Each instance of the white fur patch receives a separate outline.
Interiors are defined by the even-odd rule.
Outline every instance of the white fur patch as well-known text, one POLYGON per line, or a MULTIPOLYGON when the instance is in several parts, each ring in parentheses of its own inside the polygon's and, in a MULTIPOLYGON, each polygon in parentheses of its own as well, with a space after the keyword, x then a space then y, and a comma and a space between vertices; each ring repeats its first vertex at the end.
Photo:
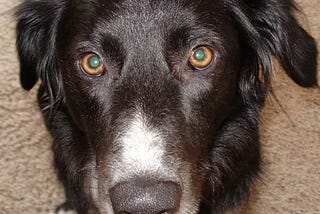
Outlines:
POLYGON ((145 119, 142 114, 137 113, 133 120, 124 134, 119 140, 122 148, 121 161, 122 169, 126 171, 127 170, 130 172, 135 171, 133 172, 139 173, 149 171, 160 171, 163 167, 162 161, 164 153, 164 140, 161 136, 160 132, 149 127, 148 126, 145 119))
MULTIPOLYGON (((129 123, 125 130, 120 131, 122 133, 116 140, 117 144, 119 144, 119 155, 115 161, 109 166, 112 166, 111 182, 109 182, 111 187, 118 183, 129 180, 134 176, 153 175, 157 176, 155 179, 176 181, 179 183, 183 182, 181 204, 180 208, 177 212, 177 214, 194 214, 198 212, 199 200, 193 197, 191 190, 191 182, 189 165, 184 167, 183 180, 178 180, 180 176, 178 174, 178 165, 171 165, 167 160, 171 158, 166 152, 165 147, 166 143, 165 139, 160 131, 148 124, 147 119, 141 112, 137 112, 129 123)), ((114 213, 111 204, 111 200, 106 203, 104 201, 104 210, 103 214, 110 214, 114 213)))

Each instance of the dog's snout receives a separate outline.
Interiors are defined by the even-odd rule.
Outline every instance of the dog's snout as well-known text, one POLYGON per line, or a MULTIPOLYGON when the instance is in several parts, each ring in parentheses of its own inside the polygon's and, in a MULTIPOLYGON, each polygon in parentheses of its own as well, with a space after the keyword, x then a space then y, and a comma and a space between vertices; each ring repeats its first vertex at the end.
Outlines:
POLYGON ((172 214, 178 210, 180 204, 181 194, 181 189, 179 184, 172 182, 168 181, 164 182, 149 182, 136 181, 132 182, 128 182, 119 184, 114 187, 110 190, 110 195, 113 207, 115 214, 172 214))

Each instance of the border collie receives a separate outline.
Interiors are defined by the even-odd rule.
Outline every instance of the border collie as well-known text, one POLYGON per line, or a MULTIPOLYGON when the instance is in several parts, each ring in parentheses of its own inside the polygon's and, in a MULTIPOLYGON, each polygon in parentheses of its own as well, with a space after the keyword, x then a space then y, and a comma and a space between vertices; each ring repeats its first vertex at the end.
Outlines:
POLYGON ((243 199, 248 196, 254 180, 258 176, 261 166, 259 139, 259 115, 270 88, 270 75, 273 69, 272 58, 277 59, 287 74, 302 87, 316 87, 317 50, 314 39, 299 25, 293 15, 295 4, 290 0, 25 0, 17 10, 17 46, 20 63, 21 85, 29 91, 40 78, 38 101, 47 127, 53 138, 54 161, 59 177, 65 188, 66 202, 55 211, 72 210, 80 214, 210 214, 223 213, 235 207, 243 199))

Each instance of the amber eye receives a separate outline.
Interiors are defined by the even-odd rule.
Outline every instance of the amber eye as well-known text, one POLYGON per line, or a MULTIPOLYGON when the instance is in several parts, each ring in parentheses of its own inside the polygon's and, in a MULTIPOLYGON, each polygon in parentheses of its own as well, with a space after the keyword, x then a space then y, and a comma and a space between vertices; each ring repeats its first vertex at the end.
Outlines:
POLYGON ((87 53, 89 54, 84 55, 81 59, 80 63, 82 68, 84 72, 90 75, 99 75, 103 73, 104 69, 104 65, 99 58, 100 57, 93 53, 87 53))
POLYGON ((200 46, 196 48, 195 48, 192 53, 189 59, 190 64, 196 69, 201 70, 206 68, 210 65, 214 58, 214 54, 212 50, 209 47, 205 46, 200 46))

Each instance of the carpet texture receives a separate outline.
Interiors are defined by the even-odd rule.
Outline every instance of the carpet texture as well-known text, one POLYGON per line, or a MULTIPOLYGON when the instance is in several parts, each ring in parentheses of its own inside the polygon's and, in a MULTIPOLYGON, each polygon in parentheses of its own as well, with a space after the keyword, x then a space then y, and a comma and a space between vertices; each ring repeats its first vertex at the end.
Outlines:
MULTIPOLYGON (((263 113, 263 120, 261 129, 264 169, 263 180, 257 183, 250 198, 239 213, 245 214, 285 214, 289 213, 298 214, 306 213, 311 214, 320 214, 320 89, 304 89, 297 86, 288 78, 284 74, 280 68, 274 74, 273 85, 276 96, 280 101, 281 106, 270 96, 263 113)), ((12 9, 20 2, 16 0, 0 0, 0 109, 0 214, 27 214, 51 213, 54 207, 64 201, 63 190, 57 181, 52 165, 51 140, 45 128, 36 103, 36 87, 29 92, 20 89, 18 65, 15 49, 15 35, 14 31, 15 23, 12 17, 12 9)), ((298 3, 305 15, 298 15, 300 21, 319 43, 320 39, 320 0, 299 0, 298 3)))

